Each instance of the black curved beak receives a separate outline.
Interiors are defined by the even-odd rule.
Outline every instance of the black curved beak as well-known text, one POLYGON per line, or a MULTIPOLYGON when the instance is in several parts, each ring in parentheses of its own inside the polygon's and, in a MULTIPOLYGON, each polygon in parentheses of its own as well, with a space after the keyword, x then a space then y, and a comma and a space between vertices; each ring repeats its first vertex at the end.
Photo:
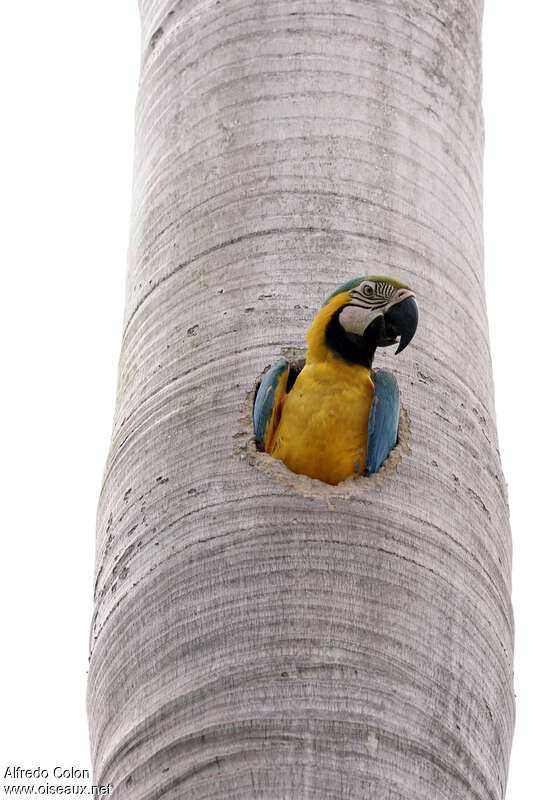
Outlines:
POLYGON ((411 295, 393 306, 384 314, 387 336, 396 340, 396 336, 400 336, 400 341, 395 354, 399 353, 406 348, 412 339, 416 331, 418 322, 418 308, 414 297, 411 295))

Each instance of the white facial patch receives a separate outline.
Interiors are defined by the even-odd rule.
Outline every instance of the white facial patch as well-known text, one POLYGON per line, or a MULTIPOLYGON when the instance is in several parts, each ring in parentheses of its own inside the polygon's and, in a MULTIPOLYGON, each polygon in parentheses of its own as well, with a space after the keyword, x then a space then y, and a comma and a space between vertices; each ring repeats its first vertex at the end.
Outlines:
POLYGON ((372 312, 367 308, 363 308, 349 305, 343 308, 339 316, 339 322, 345 331, 362 336, 365 330, 372 321, 382 313, 381 309, 372 312))

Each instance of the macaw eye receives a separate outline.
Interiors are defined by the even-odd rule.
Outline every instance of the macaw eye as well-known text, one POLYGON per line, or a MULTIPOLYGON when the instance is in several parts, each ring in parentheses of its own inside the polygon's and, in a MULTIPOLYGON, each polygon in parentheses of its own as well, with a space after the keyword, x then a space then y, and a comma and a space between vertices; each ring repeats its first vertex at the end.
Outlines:
POLYGON ((372 287, 370 285, 366 285, 362 288, 362 292, 365 296, 370 297, 374 295, 374 291, 372 287))

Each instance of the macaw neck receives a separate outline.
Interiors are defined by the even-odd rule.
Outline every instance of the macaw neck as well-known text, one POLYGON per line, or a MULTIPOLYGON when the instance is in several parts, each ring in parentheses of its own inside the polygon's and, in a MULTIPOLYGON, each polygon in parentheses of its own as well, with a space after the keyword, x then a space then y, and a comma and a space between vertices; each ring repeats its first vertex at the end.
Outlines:
POLYGON ((345 331, 339 321, 339 315, 342 309, 342 305, 332 312, 331 306, 323 307, 316 316, 307 334, 308 350, 306 360, 307 364, 335 360, 350 366, 358 365, 370 371, 376 347, 362 336, 345 331))

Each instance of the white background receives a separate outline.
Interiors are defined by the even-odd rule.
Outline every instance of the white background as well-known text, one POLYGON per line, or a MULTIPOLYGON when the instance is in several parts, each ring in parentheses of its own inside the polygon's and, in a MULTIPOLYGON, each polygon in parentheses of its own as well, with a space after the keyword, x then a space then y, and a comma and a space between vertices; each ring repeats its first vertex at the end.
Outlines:
MULTIPOLYGON (((2 542, 0 596, 2 631, 0 773, 8 765, 89 767, 85 692, 93 571, 95 510, 110 436, 121 332, 130 205, 134 110, 139 56, 139 26, 135 0, 94 0, 83 4, 69 0, 4 3, 0 10, 1 147, 2 299, 0 312, 2 433, 1 444, 4 496, 1 501, 2 542)), ((533 490, 529 454, 533 444, 530 419, 531 375, 531 256, 533 157, 531 65, 533 13, 529 3, 487 1, 484 26, 486 147, 485 183, 486 278, 501 454, 509 487, 514 537, 514 602, 516 621, 516 687, 518 715, 507 800, 525 800, 532 796, 530 726, 533 709, 533 649, 529 619, 533 598, 533 548, 527 503, 533 490)))

